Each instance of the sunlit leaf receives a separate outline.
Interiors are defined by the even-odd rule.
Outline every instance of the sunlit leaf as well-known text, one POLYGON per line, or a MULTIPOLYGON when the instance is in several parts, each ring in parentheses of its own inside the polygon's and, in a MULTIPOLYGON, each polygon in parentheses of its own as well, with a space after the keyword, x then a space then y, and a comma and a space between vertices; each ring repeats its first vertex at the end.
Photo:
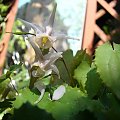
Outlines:
POLYGON ((69 84, 70 84, 71 78, 72 80, 71 72, 71 68, 70 68, 73 58, 73 51, 72 50, 68 50, 64 52, 63 53, 62 57, 63 55, 63 59, 59 60, 59 59, 55 62, 57 63, 55 63, 58 68, 60 75, 61 78, 69 84))
POLYGON ((87 77, 86 86, 85 87, 87 91, 89 97, 92 98, 96 95, 98 91, 99 91, 102 84, 102 82, 98 73, 96 72, 96 68, 93 68, 88 72, 87 77))
POLYGON ((75 69, 74 73, 74 77, 78 82, 80 86, 80 89, 84 91, 85 91, 85 85, 87 78, 87 73, 88 73, 90 69, 90 65, 85 61, 84 61, 76 68, 78 69, 75 69))
MULTIPOLYGON (((105 109, 104 108, 100 102, 99 100, 91 100, 82 92, 77 88, 66 87, 66 92, 62 98, 56 101, 51 101, 51 99, 49 97, 49 93, 45 93, 44 97, 43 98, 38 104, 34 105, 34 102, 37 100, 38 96, 34 94, 28 89, 24 89, 20 91, 20 95, 16 97, 16 101, 13 102, 15 109, 21 108, 23 104, 29 102, 34 108, 34 106, 38 106, 38 108, 42 109, 51 114, 55 120, 74 120, 74 118, 79 112, 80 111, 88 110, 94 114, 97 115, 97 113, 101 112, 105 109), (61 112, 62 110, 62 114, 61 116, 61 112)), ((28 107, 27 109, 29 109, 28 107)))
POLYGON ((97 70, 100 75, 100 76, 103 81, 108 87, 112 89, 112 91, 116 94, 119 99, 120 99, 120 45, 113 43, 114 50, 112 47, 110 44, 111 43, 106 42, 108 43, 106 43, 103 45, 99 47, 97 48, 99 49, 96 49, 95 59, 95 63, 97 67, 97 70))
POLYGON ((88 62, 90 65, 92 61, 90 60, 92 60, 90 56, 86 53, 86 50, 78 50, 76 54, 73 59, 72 65, 73 69, 76 69, 77 67, 83 60, 88 62))

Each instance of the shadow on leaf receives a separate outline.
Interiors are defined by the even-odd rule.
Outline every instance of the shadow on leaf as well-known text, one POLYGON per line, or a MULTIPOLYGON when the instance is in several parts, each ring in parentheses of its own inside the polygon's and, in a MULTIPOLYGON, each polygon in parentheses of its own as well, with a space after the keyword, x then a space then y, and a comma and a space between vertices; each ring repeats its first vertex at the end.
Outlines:
POLYGON ((44 110, 43 109, 39 109, 37 106, 33 106, 29 103, 28 102, 24 104, 18 109, 15 109, 14 112, 14 116, 13 114, 12 120, 55 120, 50 113, 48 113, 44 110))

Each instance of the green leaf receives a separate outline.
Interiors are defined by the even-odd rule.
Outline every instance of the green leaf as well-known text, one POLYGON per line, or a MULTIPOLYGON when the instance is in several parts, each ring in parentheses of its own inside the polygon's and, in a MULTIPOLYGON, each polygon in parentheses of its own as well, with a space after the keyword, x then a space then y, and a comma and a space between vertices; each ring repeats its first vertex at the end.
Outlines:
POLYGON ((22 63, 18 64, 17 66, 17 64, 10 66, 10 68, 7 72, 7 73, 2 75, 1 77, 0 75, 0 83, 7 79, 8 78, 10 78, 10 75, 16 70, 20 68, 21 68, 22 64, 22 63))
POLYGON ((88 73, 90 69, 90 65, 85 61, 81 61, 83 62, 76 68, 78 69, 75 69, 74 73, 74 77, 78 82, 80 86, 80 89, 83 91, 85 91, 85 84, 87 80, 87 73, 88 73))
POLYGON ((44 110, 39 108, 36 106, 31 105, 29 102, 24 103, 19 109, 14 109, 14 115, 12 116, 12 120, 55 120, 50 113, 48 113, 44 110))
POLYGON ((18 63, 20 64, 16 64, 11 66, 10 67, 9 71, 13 72, 14 71, 20 68, 21 68, 22 64, 23 63, 18 63))
POLYGON ((16 97, 16 101, 13 102, 13 106, 17 109, 21 107, 23 103, 29 102, 31 105, 34 105, 34 103, 38 98, 38 96, 32 92, 29 90, 31 89, 25 88, 23 89, 22 89, 18 91, 19 93, 20 94, 16 97))
POLYGON ((73 51, 72 50, 68 50, 64 52, 63 53, 63 59, 60 60, 58 59, 55 64, 57 65, 55 66, 57 66, 60 73, 60 77, 69 84, 72 78, 71 73, 71 68, 70 68, 73 58, 73 51), (63 60, 64 58, 64 62, 63 60), (65 61, 65 65, 64 63, 65 61), (66 68, 67 66, 67 70, 66 68))
POLYGON ((107 96, 108 100, 107 98, 107 103, 109 103, 109 109, 106 114, 106 118, 109 120, 115 120, 113 119, 120 120, 120 102, 111 94, 110 94, 108 95, 107 96))
POLYGON ((0 112, 4 111, 5 109, 13 107, 12 106, 12 101, 16 100, 14 99, 5 99, 4 101, 0 102, 0 112))
POLYGON ((91 64, 92 60, 90 56, 86 53, 86 50, 78 50, 75 56, 74 56, 72 64, 74 65, 72 65, 73 69, 76 69, 77 67, 83 60, 89 62, 87 63, 91 64))
POLYGON ((7 79, 6 74, 2 74, 4 75, 0 76, 0 83, 7 79))
POLYGON ((95 112, 95 114, 99 111, 100 113, 103 109, 103 108, 102 104, 98 101, 94 100, 90 100, 86 95, 77 88, 66 87, 68 88, 66 88, 66 92, 65 94, 60 100, 56 101, 50 101, 48 98, 47 93, 41 102, 39 103, 38 104, 39 107, 46 110, 47 112, 52 113, 53 117, 57 120, 74 120, 74 116, 80 112, 78 111, 83 111, 87 109, 88 110, 92 112, 95 112), (61 112, 62 110, 62 114, 61 116, 61 112))
POLYGON ((16 64, 9 67, 11 68, 7 71, 6 76, 8 78, 10 78, 10 76, 13 72, 22 67, 22 63, 18 63, 20 64, 16 64))
POLYGON ((92 68, 88 73, 87 76, 86 87, 85 87, 87 91, 89 97, 92 98, 97 94, 101 87, 102 83, 102 82, 99 75, 96 71, 96 68, 92 68))
MULTIPOLYGON (((43 98, 38 104, 34 104, 34 103, 38 98, 38 96, 34 94, 28 89, 24 89, 20 91, 20 95, 16 97, 16 101, 13 102, 13 104, 14 108, 19 110, 19 107, 21 110, 21 108, 24 104, 29 102, 32 106, 34 108, 36 106, 40 109, 44 110, 48 113, 52 113, 51 114, 55 120, 74 120, 74 116, 76 116, 79 112, 80 111, 88 110, 94 114, 97 115, 97 113, 101 112, 105 109, 104 108, 100 102, 101 101, 95 100, 91 100, 82 92, 77 88, 73 88, 68 86, 66 86, 66 92, 63 97, 60 100, 56 101, 51 101, 47 92, 45 94, 43 98), (61 116, 61 112, 62 110, 62 114, 61 116)), ((30 111, 32 108, 30 107, 29 106, 26 110, 30 111)), ((33 114, 35 114, 34 112, 33 114)), ((40 112, 39 114, 41 114, 40 112)))
POLYGON ((110 44, 111 43, 106 42, 108 43, 106 43, 103 45, 99 47, 97 48, 99 49, 96 49, 95 59, 95 63, 97 67, 97 70, 100 75, 100 76, 103 81, 114 93, 114 95, 115 93, 120 100, 120 45, 113 43, 114 50, 112 47, 110 44))

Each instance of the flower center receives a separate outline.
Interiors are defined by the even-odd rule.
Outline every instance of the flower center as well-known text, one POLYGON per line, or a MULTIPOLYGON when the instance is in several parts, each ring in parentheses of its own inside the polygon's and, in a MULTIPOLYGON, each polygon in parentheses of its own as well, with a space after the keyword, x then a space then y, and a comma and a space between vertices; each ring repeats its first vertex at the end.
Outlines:
POLYGON ((42 38, 42 44, 45 45, 49 39, 47 38, 49 37, 45 36, 43 37, 42 38))

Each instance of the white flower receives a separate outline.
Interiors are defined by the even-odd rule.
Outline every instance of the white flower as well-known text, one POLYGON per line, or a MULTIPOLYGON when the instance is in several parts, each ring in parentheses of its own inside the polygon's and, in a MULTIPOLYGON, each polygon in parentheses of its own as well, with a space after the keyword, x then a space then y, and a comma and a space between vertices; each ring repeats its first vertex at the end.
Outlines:
MULTIPOLYGON (((69 37, 64 34, 60 34, 56 33, 53 31, 53 27, 55 16, 55 15, 57 4, 55 3, 53 10, 49 17, 47 21, 47 23, 45 27, 41 27, 32 23, 19 19, 25 24, 26 27, 31 27, 34 31, 35 36, 34 37, 35 42, 37 43, 40 48, 42 48, 46 49, 52 47, 54 42, 57 40, 66 39, 74 39, 79 40, 79 38, 75 38, 69 37)), ((27 37, 29 38, 33 36, 28 34, 27 37)))
POLYGON ((64 93, 65 95, 66 90, 64 85, 60 85, 54 92, 52 98, 52 100, 58 100, 63 97, 64 93))
POLYGON ((32 39, 31 40, 31 37, 29 41, 35 52, 35 58, 36 56, 34 63, 33 62, 32 66, 39 66, 39 69, 35 72, 34 70, 32 74, 34 77, 38 76, 39 78, 39 73, 44 72, 45 72, 46 75, 50 74, 52 71, 53 70, 58 76, 59 78, 59 72, 57 68, 54 64, 54 63, 58 58, 62 57, 62 52, 53 53, 49 53, 45 55, 44 56, 38 46, 34 43, 32 39))
MULTIPOLYGON (((58 100, 62 98, 66 91, 65 86, 64 85, 60 85, 54 92, 52 98, 52 100, 58 100)), ((35 101, 35 104, 39 103, 42 99, 45 93, 46 86, 40 81, 38 81, 34 83, 34 87, 38 89, 41 94, 38 99, 39 100, 35 101)))

